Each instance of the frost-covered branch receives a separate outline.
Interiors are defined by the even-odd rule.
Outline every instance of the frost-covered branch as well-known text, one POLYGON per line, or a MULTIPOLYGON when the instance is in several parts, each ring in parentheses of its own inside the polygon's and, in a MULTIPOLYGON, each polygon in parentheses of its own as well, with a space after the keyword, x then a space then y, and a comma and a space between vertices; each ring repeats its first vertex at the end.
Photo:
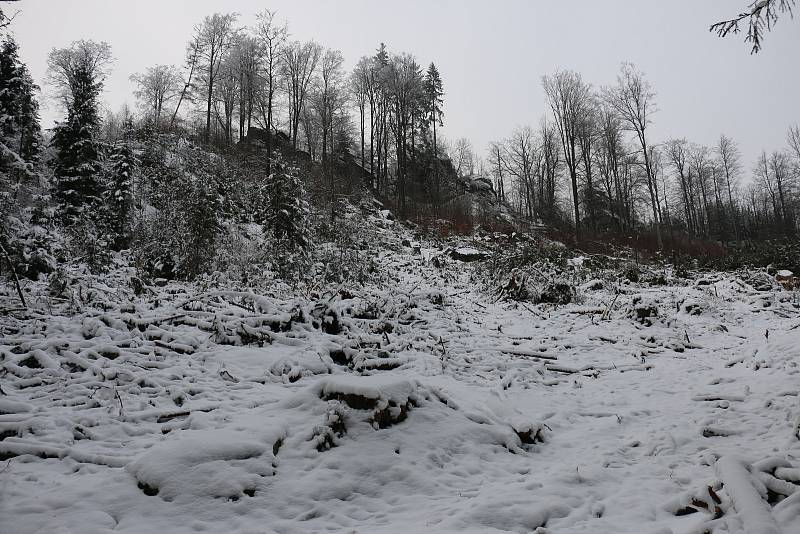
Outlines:
POLYGON ((796 0, 755 0, 748 6, 748 10, 731 19, 717 22, 711 25, 709 31, 716 32, 719 37, 725 37, 731 34, 737 34, 740 30, 739 23, 748 18, 748 31, 745 42, 753 43, 751 53, 758 53, 761 49, 764 36, 764 29, 771 31, 780 14, 788 13, 792 17, 792 9, 796 0))

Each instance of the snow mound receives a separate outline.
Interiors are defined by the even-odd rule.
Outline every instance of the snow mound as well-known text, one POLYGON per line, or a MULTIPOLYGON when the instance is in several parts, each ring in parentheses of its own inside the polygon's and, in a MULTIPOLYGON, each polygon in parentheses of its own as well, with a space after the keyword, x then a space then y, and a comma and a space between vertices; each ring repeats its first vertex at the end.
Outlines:
POLYGON ((377 404, 381 401, 397 403, 407 403, 414 395, 418 387, 418 382, 404 378, 378 375, 374 376, 355 376, 341 375, 343 376, 327 377, 317 382, 312 388, 321 396, 327 399, 345 397, 357 397, 365 399, 361 402, 368 404, 377 404))
POLYGON ((572 507, 564 503, 553 502, 545 503, 534 503, 528 502, 523 499, 517 499, 517 502, 511 502, 498 500, 477 506, 470 516, 468 524, 477 524, 502 531, 523 532, 550 532, 538 530, 545 526, 550 519, 566 517, 572 511, 572 507))
POLYGON ((260 478, 273 475, 272 458, 272 445, 254 439, 247 433, 222 430, 185 430, 176 438, 166 440, 155 445, 127 467, 128 472, 134 476, 140 489, 147 495, 157 495, 167 501, 202 498, 226 498, 235 500, 248 492, 253 493, 259 484, 260 478))
POLYGON ((32 410, 31 406, 25 403, 10 400, 2 398, 0 398, 0 415, 30 412, 32 410))
POLYGON ((421 386, 416 381, 388 376, 348 376, 344 375, 324 378, 312 386, 312 391, 321 398, 327 401, 338 401, 345 404, 353 410, 371 410, 370 422, 381 429, 405 420, 412 407, 417 405, 421 396, 426 396, 424 392, 419 391, 421 386))

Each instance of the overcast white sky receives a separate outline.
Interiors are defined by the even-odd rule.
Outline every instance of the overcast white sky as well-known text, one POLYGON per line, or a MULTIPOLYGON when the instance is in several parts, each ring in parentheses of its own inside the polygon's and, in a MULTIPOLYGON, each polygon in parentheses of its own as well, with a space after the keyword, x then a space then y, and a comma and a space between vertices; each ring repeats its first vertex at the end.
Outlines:
MULTIPOLYGON (((783 147, 788 126, 800 121, 800 20, 783 19, 768 37, 764 51, 752 57, 741 35, 722 40, 707 31, 710 23, 740 11, 750 0, 404 0, 214 0, 24 0, 3 5, 6 12, 21 11, 14 24, 22 55, 40 85, 44 77, 47 52, 81 38, 109 41, 116 59, 105 96, 108 106, 115 111, 125 100, 134 105, 129 75, 155 64, 181 64, 186 43, 194 25, 213 12, 239 12, 242 25, 252 22, 254 13, 268 7, 288 21, 292 39, 314 39, 326 47, 341 49, 350 68, 361 55, 372 54, 380 42, 386 42, 392 52, 412 52, 424 66, 433 61, 439 66, 445 85, 445 135, 450 139, 467 136, 481 154, 490 141, 506 137, 516 125, 535 124, 547 110, 540 77, 561 68, 575 70, 596 86, 613 82, 621 61, 631 61, 644 71, 657 92, 658 107, 651 133, 653 143, 680 136, 711 146, 722 132, 738 140, 749 167, 759 151, 783 147)), ((50 127, 60 112, 53 105, 43 111, 43 126, 50 127)))

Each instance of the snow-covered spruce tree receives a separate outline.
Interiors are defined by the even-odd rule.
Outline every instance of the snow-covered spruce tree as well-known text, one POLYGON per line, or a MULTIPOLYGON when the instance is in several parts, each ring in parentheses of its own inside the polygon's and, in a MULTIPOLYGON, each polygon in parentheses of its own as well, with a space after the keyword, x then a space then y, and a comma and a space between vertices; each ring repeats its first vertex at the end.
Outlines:
POLYGON ((123 141, 114 145, 108 159, 109 165, 105 187, 103 208, 104 218, 104 227, 110 238, 115 249, 120 250, 127 247, 130 241, 132 227, 133 207, 133 175, 137 165, 135 156, 129 144, 123 141))
POLYGON ((275 171, 268 179, 268 196, 270 207, 268 221, 276 240, 287 243, 290 248, 306 249, 310 243, 310 234, 308 221, 309 215, 309 207, 305 197, 305 188, 296 168, 282 166, 278 164, 275 171))
POLYGON ((34 94, 39 89, 34 83, 26 65, 19 60, 18 46, 11 36, 7 36, 0 44, 0 144, 0 172, 11 173, 13 168, 20 172, 27 168, 25 164, 35 161, 39 154, 41 138, 39 120, 39 106, 34 94))
POLYGON ((75 70, 71 91, 74 100, 69 104, 67 120, 56 126, 52 142, 57 152, 54 169, 56 179, 54 195, 58 206, 59 215, 63 223, 68 226, 87 216, 99 203, 103 190, 100 180, 100 153, 98 144, 94 138, 94 131, 100 124, 98 112, 98 99, 102 85, 95 81, 88 69, 80 67, 75 70))
POLYGON ((106 74, 105 68, 111 61, 110 46, 106 43, 98 43, 91 41, 76 41, 68 48, 52 50, 48 57, 48 81, 55 89, 67 112, 67 119, 56 126, 51 144, 55 148, 53 196, 56 204, 57 219, 66 228, 70 238, 71 259, 86 263, 93 269, 102 268, 109 259, 109 240, 102 225, 103 221, 102 199, 104 193, 102 180, 101 145, 97 140, 100 123, 99 100, 106 74))
POLYGON ((67 119, 56 126, 52 144, 57 152, 54 167, 55 181, 54 196, 57 203, 59 217, 66 226, 70 226, 94 211, 102 196, 100 169, 100 150, 95 136, 100 124, 99 101, 111 56, 110 46, 106 43, 80 40, 63 49, 53 49, 48 56, 48 82, 56 91, 67 112, 67 119))
POLYGON ((310 212, 303 183, 296 168, 285 166, 278 162, 273 164, 273 172, 267 180, 268 209, 266 215, 266 222, 275 239, 276 251, 275 263, 281 275, 285 277, 293 272, 297 272, 305 263, 306 253, 311 244, 310 223, 310 212))
POLYGON ((176 192, 180 195, 179 206, 179 212, 184 221, 180 240, 177 244, 176 269, 178 275, 187 278, 192 278, 203 272, 213 259, 215 248, 215 244, 219 231, 223 200, 218 184, 210 172, 194 177, 186 177, 183 189, 186 193, 176 192))
POLYGON ((109 249, 111 239, 107 234, 105 227, 106 212, 103 203, 104 189, 102 181, 101 147, 94 134, 100 123, 98 112, 98 101, 101 85, 94 80, 88 69, 79 67, 74 74, 72 89, 73 102, 69 105, 67 121, 56 126, 52 142, 57 152, 54 167, 55 181, 53 195, 56 202, 57 219, 68 229, 74 259, 84 262, 94 270, 102 268, 110 260, 109 249))
MULTIPOLYGON (((38 88, 34 83, 26 66, 19 58, 18 46, 10 34, 5 34, 0 39, 0 246, 4 252, 0 256, 0 273, 9 273, 6 263, 10 264, 12 276, 35 279, 39 273, 51 271, 55 266, 53 236, 47 229, 47 200, 43 199, 37 165, 41 149, 41 134, 39 122, 39 106, 35 94, 38 88)), ((0 9, 0 32, 4 31, 9 22, 0 9)))

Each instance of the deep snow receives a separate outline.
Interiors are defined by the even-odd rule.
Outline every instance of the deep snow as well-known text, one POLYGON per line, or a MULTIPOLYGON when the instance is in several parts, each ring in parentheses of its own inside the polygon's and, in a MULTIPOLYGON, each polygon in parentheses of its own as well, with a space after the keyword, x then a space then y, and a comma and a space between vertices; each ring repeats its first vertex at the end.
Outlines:
MULTIPOLYGON (((4 318, 1 333, 0 458, 0 533, 299 532, 519 532, 586 533, 800 532, 800 317, 796 296, 781 290, 757 291, 731 273, 659 286, 589 282, 581 287, 579 303, 558 306, 488 300, 466 263, 431 260, 441 252, 424 246, 420 252, 383 250, 378 261, 390 272, 391 283, 309 297, 264 296, 234 291, 202 292, 194 286, 170 284, 148 298, 133 298, 97 284, 89 304, 69 313, 62 307, 24 319, 4 318)), ((584 270, 583 261, 574 261, 569 268, 584 270)))

